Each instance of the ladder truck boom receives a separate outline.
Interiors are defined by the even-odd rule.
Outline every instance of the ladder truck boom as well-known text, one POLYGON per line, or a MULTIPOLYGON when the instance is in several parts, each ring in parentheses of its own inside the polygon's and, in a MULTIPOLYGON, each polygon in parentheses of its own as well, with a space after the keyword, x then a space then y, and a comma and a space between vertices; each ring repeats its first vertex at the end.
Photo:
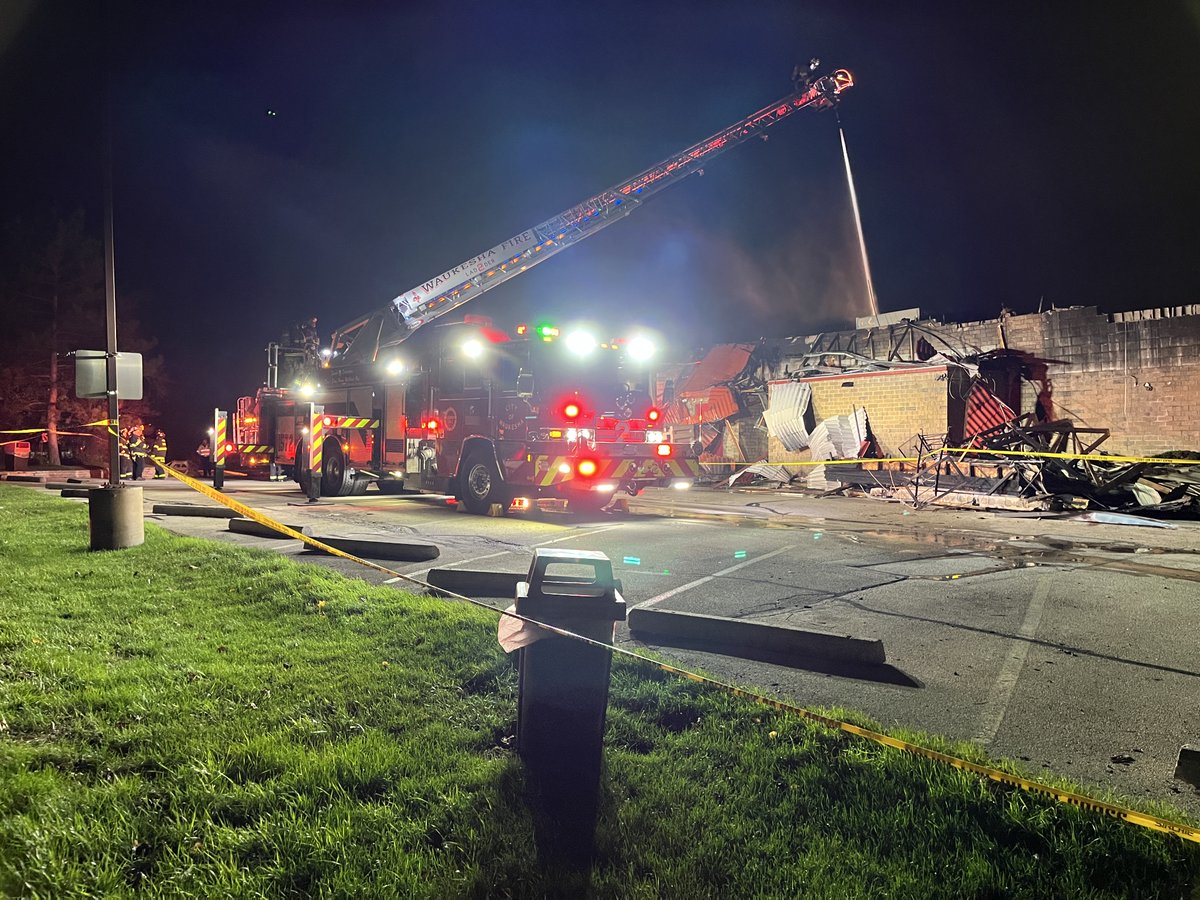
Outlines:
POLYGON ((652 195, 701 170, 705 164, 723 152, 765 132, 782 119, 804 108, 829 108, 836 103, 839 95, 854 84, 851 73, 843 69, 805 82, 795 92, 654 165, 644 171, 489 249, 397 296, 388 305, 348 323, 334 332, 332 367, 375 362, 381 349, 398 344, 419 328, 448 313, 629 214, 652 195))

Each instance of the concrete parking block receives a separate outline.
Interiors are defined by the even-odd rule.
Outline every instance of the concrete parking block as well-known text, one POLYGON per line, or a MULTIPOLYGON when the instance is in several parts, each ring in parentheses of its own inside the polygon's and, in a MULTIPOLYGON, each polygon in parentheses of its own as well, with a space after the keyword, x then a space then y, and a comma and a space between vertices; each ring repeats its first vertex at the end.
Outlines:
MULTIPOLYGON (((326 536, 317 534, 312 536, 331 547, 356 556, 372 559, 390 559, 404 561, 423 561, 435 559, 440 555, 440 550, 436 545, 425 543, 326 536)), ((308 546, 306 552, 325 552, 308 546)))
POLYGON ((163 515, 221 518, 239 518, 239 514, 234 510, 220 506, 200 506, 192 504, 154 504, 151 513, 163 515))
POLYGON ((651 608, 634 607, 628 614, 629 629, 638 640, 651 640, 655 638, 701 640, 717 645, 753 647, 804 657, 815 656, 871 664, 884 664, 885 653, 882 641, 856 638, 787 626, 707 615, 651 608))
POLYGON ((485 597, 514 598, 517 583, 528 577, 527 573, 494 572, 458 569, 435 569, 430 570, 427 575, 427 581, 430 586, 470 597, 485 597))
POLYGON ((1184 745, 1179 752, 1174 778, 1182 780, 1200 789, 1200 746, 1184 745))
MULTIPOLYGON (((235 533, 277 539, 293 539, 291 537, 253 519, 241 517, 229 519, 228 530, 235 533)), ((305 525, 288 524, 285 526, 306 535, 310 533, 309 526, 305 525)))

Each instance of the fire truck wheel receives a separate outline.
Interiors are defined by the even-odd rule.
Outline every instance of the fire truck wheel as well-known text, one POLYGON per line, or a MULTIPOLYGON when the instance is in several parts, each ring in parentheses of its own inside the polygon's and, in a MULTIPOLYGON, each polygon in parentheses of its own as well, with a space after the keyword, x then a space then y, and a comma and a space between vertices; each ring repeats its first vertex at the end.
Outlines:
POLYGON ((462 468, 461 483, 461 493, 464 504, 469 512, 479 515, 486 514, 493 503, 505 503, 505 486, 501 479, 494 462, 484 453, 473 453, 467 457, 462 468))
POLYGON ((366 478, 354 478, 352 482, 350 493, 351 496, 360 496, 365 495, 370 484, 370 479, 366 478))
POLYGON ((345 457, 338 440, 326 440, 323 449, 323 459, 321 492, 323 496, 346 496, 350 494, 353 486, 353 479, 347 469, 345 457))
POLYGON ((295 461, 296 463, 293 469, 293 477, 305 494, 309 494, 310 476, 310 472, 302 461, 306 459, 307 451, 307 447, 304 441, 298 441, 296 448, 295 461))

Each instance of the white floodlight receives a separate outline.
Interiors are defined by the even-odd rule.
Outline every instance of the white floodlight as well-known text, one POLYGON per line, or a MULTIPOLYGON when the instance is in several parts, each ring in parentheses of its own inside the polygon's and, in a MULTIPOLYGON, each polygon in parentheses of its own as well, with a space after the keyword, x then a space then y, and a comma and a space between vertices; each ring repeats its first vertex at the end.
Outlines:
POLYGON ((472 359, 479 358, 483 353, 484 349, 483 344, 478 340, 472 339, 463 343, 461 348, 465 356, 472 359))
POLYGON ((573 331, 566 336, 565 341, 567 347, 569 351, 578 356, 586 356, 595 350, 598 345, 598 343, 594 336, 587 331, 573 331))
POLYGON ((386 368, 387 374, 395 376, 401 374, 404 370, 404 363, 399 359, 392 359, 387 363, 386 368))
POLYGON ((643 361, 647 360, 653 356, 656 349, 652 341, 644 336, 639 335, 631 339, 627 345, 627 351, 631 359, 638 361, 643 361))
POLYGON ((315 388, 310 384, 305 384, 300 387, 299 392, 304 398, 311 398, 315 392, 315 388))

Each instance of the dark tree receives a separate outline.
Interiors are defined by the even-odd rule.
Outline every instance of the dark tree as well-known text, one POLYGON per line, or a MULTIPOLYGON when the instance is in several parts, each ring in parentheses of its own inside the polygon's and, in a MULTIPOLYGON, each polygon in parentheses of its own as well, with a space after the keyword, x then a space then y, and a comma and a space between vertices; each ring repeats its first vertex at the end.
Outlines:
MULTIPOLYGON (((106 342, 103 255, 101 245, 86 229, 82 211, 40 227, 22 222, 11 223, 6 230, 6 255, 0 271, 0 297, 9 313, 9 327, 0 338, 0 400, 9 428, 42 428, 48 436, 48 461, 56 466, 61 460, 60 433, 91 434, 94 440, 73 442, 81 448, 103 445, 104 427, 83 427, 106 417, 106 402, 75 398, 73 361, 65 354, 78 349, 104 349, 106 342)), ((142 337, 131 299, 119 297, 119 349, 143 353, 145 400, 122 403, 122 415, 141 420, 156 413, 158 400, 165 392, 162 357, 151 355, 155 343, 142 337)))

